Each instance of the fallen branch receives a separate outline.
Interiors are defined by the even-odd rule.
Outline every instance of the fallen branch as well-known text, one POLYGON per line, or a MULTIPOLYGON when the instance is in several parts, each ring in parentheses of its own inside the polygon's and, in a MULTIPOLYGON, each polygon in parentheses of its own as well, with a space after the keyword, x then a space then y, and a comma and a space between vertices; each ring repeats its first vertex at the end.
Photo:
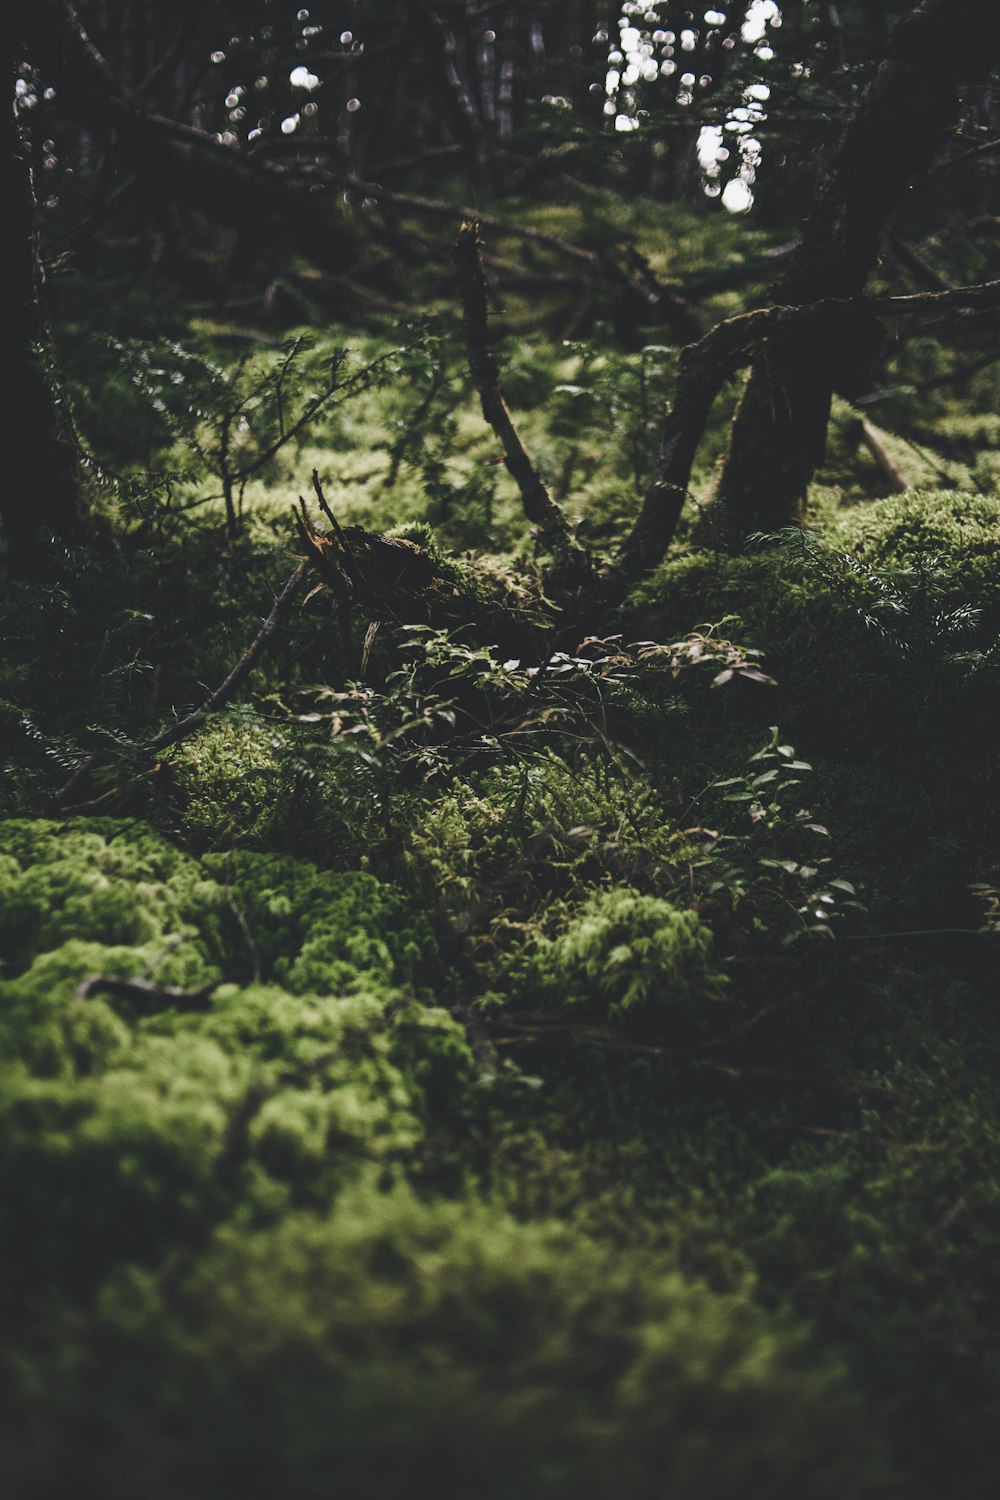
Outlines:
POLYGON ((136 1000, 144 1003, 190 1010, 203 1010, 208 1008, 212 995, 222 981, 214 981, 194 991, 188 991, 178 987, 157 985, 142 977, 128 979, 110 975, 97 975, 83 982, 76 991, 76 999, 86 1001, 96 995, 105 994, 117 998, 136 1000))
MULTIPOLYGON (((909 396, 922 394, 927 391, 962 382, 1000 362, 1000 352, 993 350, 988 354, 945 372, 912 385, 907 385, 904 392, 909 396)), ((871 393, 855 400, 855 406, 866 408, 894 398, 901 392, 891 386, 871 393)))
POLYGON ((394 207, 413 210, 464 222, 475 221, 478 225, 521 240, 543 246, 563 256, 581 262, 597 270, 602 267, 602 258, 599 253, 564 240, 548 232, 482 212, 476 209, 445 200, 387 189, 380 185, 354 177, 337 176, 335 180, 340 187, 357 192, 365 198, 394 207))
POLYGON ((970 160, 988 154, 1000 151, 1000 138, 994 138, 980 143, 953 156, 946 158, 932 166, 917 185, 921 187, 936 176, 950 171, 970 160))
POLYGON ((909 271, 919 285, 930 291, 947 291, 953 289, 952 283, 948 282, 916 249, 891 228, 885 234, 885 245, 890 255, 901 268, 909 271))
POLYGON ((868 449, 893 491, 899 493, 910 488, 910 483, 885 448, 880 431, 863 416, 858 423, 858 436, 868 449))
POLYGON ((519 1017, 498 1017, 477 1021, 477 1029, 493 1039, 494 1045, 505 1046, 543 1042, 560 1037, 576 1045, 676 1062, 695 1060, 743 1039, 766 1019, 799 998, 798 993, 788 993, 779 996, 720 1035, 700 1043, 681 1047, 669 1047, 632 1040, 606 1025, 574 1021, 564 1022, 536 1014, 519 1017))

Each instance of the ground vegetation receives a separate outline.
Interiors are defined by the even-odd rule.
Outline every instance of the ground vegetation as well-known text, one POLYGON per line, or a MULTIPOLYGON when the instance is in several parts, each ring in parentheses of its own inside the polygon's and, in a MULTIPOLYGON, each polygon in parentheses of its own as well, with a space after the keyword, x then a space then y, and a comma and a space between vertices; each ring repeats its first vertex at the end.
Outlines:
POLYGON ((8 5, 0 33, 11 102, 2 153, 14 394, 4 409, 0 698, 0 1477, 13 1500, 67 1493, 174 1500, 680 1495, 696 1500, 926 1500, 997 1493, 998 957, 1000 902, 995 746, 1000 721, 996 19, 990 4, 511 4, 163 5, 146 0, 8 5))

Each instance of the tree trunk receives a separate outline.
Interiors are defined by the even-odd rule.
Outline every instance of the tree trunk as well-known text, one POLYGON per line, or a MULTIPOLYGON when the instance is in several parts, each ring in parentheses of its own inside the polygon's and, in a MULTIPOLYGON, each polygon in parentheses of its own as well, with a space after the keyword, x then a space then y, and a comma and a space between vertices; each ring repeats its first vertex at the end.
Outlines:
POLYGON ((84 517, 76 481, 74 456, 67 423, 53 394, 47 332, 40 304, 40 273, 36 256, 33 189, 29 162, 13 105, 19 66, 25 57, 22 22, 27 5, 15 5, 0 12, 0 61, 5 102, 0 118, 0 263, 7 268, 1 283, 5 335, 5 391, 0 407, 0 452, 3 456, 0 483, 0 518, 10 569, 21 576, 40 576, 51 569, 54 539, 63 542, 81 539, 84 517))
MULTIPOLYGON (((923 0, 897 26, 886 57, 865 89, 856 113, 822 168, 817 195, 798 250, 774 292, 775 301, 789 306, 860 295, 876 262, 882 226, 914 181, 923 174, 958 117, 960 84, 982 77, 1000 54, 1000 9, 994 0, 923 0)), ((752 364, 749 382, 736 416, 716 507, 721 532, 737 544, 753 532, 774 530, 801 521, 808 485, 824 454, 832 390, 849 393, 863 381, 879 336, 858 340, 856 327, 820 342, 794 327, 768 341, 752 364)))

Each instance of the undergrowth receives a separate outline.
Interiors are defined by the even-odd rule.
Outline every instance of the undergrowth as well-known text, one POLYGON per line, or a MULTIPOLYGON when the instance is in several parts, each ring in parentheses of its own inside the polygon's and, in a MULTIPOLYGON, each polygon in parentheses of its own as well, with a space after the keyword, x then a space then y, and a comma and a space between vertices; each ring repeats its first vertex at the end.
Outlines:
MULTIPOLYGON (((109 1497, 372 1496, 685 1494, 693 1499, 938 1496, 960 1467, 969 1497, 995 1493, 997 1184, 995 744, 1000 614, 990 465, 938 411, 952 487, 871 501, 844 431, 813 529, 763 539, 734 559, 689 534, 597 636, 558 616, 447 328, 433 323, 384 336, 300 338, 233 362, 196 339, 105 349, 109 400, 128 415, 123 440, 95 395, 80 403, 84 437, 116 493, 116 551, 68 555, 59 587, 14 584, 0 606, 11 648, 0 667, 4 781, 0 835, 0 1142, 5 1488, 16 1500, 78 1488, 109 1497), (293 560, 289 513, 314 464, 336 515, 420 543, 479 605, 518 616, 518 651, 476 632, 345 618, 326 591, 301 602, 240 696, 154 756, 149 743, 204 699, 248 646, 293 560), (97 755, 86 813, 54 818, 54 798, 97 755)), ((585 540, 610 546, 648 476, 677 353, 658 340, 615 354, 606 330, 529 359, 514 308, 502 357, 509 396, 533 453, 585 540)), ((725 422, 720 409, 694 487, 707 493, 725 422)))

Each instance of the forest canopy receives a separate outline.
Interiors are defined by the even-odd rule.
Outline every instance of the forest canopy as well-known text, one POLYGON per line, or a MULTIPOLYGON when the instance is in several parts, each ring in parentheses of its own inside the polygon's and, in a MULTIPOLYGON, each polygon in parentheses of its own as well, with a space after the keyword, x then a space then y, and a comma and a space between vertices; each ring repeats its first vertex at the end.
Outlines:
POLYGON ((115 1500, 383 1500, 684 1495, 685 1500, 919 1500, 996 1494, 1000 1409, 997 951, 1000 904, 995 738, 1000 716, 1000 185, 1000 13, 990 0, 749 0, 703 7, 628 0, 8 0, 0 19, 7 97, 0 157, 7 371, 0 484, 0 1326, 0 1477, 11 1500, 75 1492, 115 1500))

